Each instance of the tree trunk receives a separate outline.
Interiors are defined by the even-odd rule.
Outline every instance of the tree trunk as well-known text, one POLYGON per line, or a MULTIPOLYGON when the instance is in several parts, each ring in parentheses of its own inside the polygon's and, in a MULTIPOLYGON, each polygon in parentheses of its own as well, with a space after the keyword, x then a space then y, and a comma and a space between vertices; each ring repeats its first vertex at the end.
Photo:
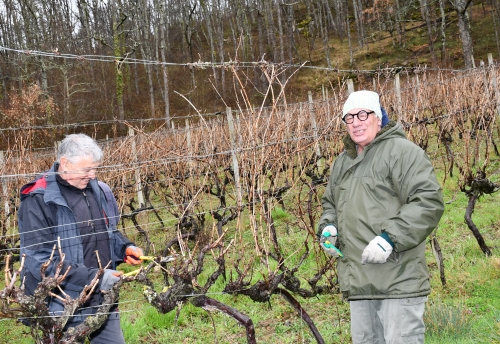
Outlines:
POLYGON ((238 58, 247 61, 247 45, 246 41, 247 37, 246 38, 243 22, 243 9, 240 1, 236 0, 233 4, 230 4, 230 8, 229 10, 234 21, 235 22, 231 24, 234 26, 235 35, 237 35, 236 40, 235 54, 238 54, 237 50, 238 46, 241 50, 241 57, 238 58))
POLYGON ((249 60, 254 61, 255 57, 253 39, 253 31, 251 25, 250 25, 246 7, 243 3, 242 5, 243 17, 243 21, 245 30, 245 34, 248 40, 248 48, 250 56, 249 55, 249 60))
MULTIPOLYGON (((113 51, 115 59, 115 94, 118 110, 118 118, 120 122, 124 122, 124 107, 123 100, 125 83, 124 82, 123 68, 124 50, 124 39, 119 30, 125 18, 122 12, 120 4, 117 3, 117 0, 111 2, 112 8, 112 24, 113 46, 113 51)), ((119 125, 119 129, 123 129, 123 125, 119 125)))
MULTIPOLYGON (((141 0, 142 11, 139 11, 136 16, 137 30, 139 41, 144 43, 139 45, 144 60, 153 60, 154 58, 153 50, 155 46, 154 42, 150 38, 150 28, 157 27, 150 20, 155 17, 150 12, 150 8, 147 0, 141 0)), ((145 69, 148 83, 150 106, 150 117, 155 118, 156 109, 155 98, 155 90, 154 86, 152 64, 145 64, 145 69)), ((136 77, 136 81, 140 78, 136 77)))
POLYGON ((287 44, 288 60, 289 63, 292 63, 297 59, 300 64, 301 61, 300 56, 296 48, 294 34, 295 30, 295 26, 294 13, 293 4, 283 4, 285 6, 287 31, 288 40, 287 44), (295 59, 293 54, 294 50, 296 53, 296 57, 295 59))
POLYGON ((342 42, 346 35, 347 34, 346 30, 350 29, 347 27, 346 29, 347 17, 348 13, 345 4, 343 0, 334 0, 333 4, 334 6, 335 13, 337 26, 337 30, 336 33, 341 41, 342 42))
MULTIPOLYGON (((86 0, 77 1, 79 17, 82 28, 82 36, 87 42, 86 47, 88 54, 94 53, 94 51, 91 39, 92 36, 90 22, 90 14, 88 5, 86 0)), ((95 78, 93 64, 89 62, 90 73, 93 81, 95 78)))
POLYGON ((237 25, 235 22, 235 17, 237 16, 231 15, 227 20, 231 34, 233 45, 233 49, 234 53, 232 58, 235 59, 238 54, 239 44, 239 37, 237 37, 237 29, 238 31, 237 25))
POLYGON ((325 14, 325 19, 328 33, 331 29, 336 35, 338 30, 337 25, 332 13, 329 2, 327 1, 323 1, 324 10, 325 14))
POLYGON ((315 9, 314 11, 314 6, 311 2, 313 1, 311 0, 306 0, 307 14, 309 19, 311 19, 308 24, 307 27, 308 52, 309 60, 311 61, 313 60, 311 54, 311 53, 314 49, 316 32, 315 21, 312 19, 316 17, 315 9))
POLYGON ((394 0, 394 2, 396 10, 395 16, 396 26, 398 34, 398 45, 402 47, 406 46, 405 45, 405 29, 404 29, 401 11, 399 0, 394 0))
MULTIPOLYGON (((221 17, 223 11, 221 7, 219 7, 217 11, 213 14, 216 15, 214 22, 216 23, 216 34, 218 45, 219 62, 223 65, 225 57, 224 54, 225 54, 224 47, 224 25, 223 21, 221 17)), ((225 68, 220 68, 220 83, 222 90, 222 96, 224 99, 226 95, 225 74, 225 68)), ((218 1, 218 6, 222 5, 218 1)))
POLYGON ((446 22, 445 5, 444 0, 439 0, 440 13, 441 21, 440 34, 441 32, 441 66, 442 68, 446 68, 446 63, 447 65, 446 58, 446 30, 445 32, 446 26, 446 22))
POLYGON ((500 53, 500 37, 499 28, 500 12, 500 8, 499 10, 500 3, 496 0, 492 0, 494 1, 491 1, 493 9, 491 11, 491 16, 494 24, 495 30, 495 35, 498 53, 500 53))
POLYGON ((351 36, 350 29, 350 25, 349 16, 346 16, 346 20, 347 34, 349 49, 349 59, 350 65, 352 68, 354 60, 353 55, 353 49, 351 36))
POLYGON ((323 45, 325 57, 327 63, 327 67, 331 69, 330 50, 328 37, 328 33, 327 22, 325 16, 323 15, 324 9, 323 2, 322 0, 318 0, 317 3, 317 13, 318 13, 317 17, 319 30, 321 34, 323 45))
MULTIPOLYGON (((148 83, 150 106, 150 118, 155 118, 155 103, 153 78, 153 74, 151 64, 144 64, 145 69, 147 77, 148 83)), ((143 44, 141 44, 141 52, 143 56, 143 59, 149 60, 152 58, 151 57, 146 51, 143 44)), ((147 42, 147 44, 151 44, 152 43, 148 42, 148 38, 146 36, 143 42, 147 42)))
POLYGON ((207 2, 201 2, 201 9, 204 17, 205 23, 207 40, 209 44, 210 61, 212 64, 212 73, 214 81, 215 86, 216 90, 220 88, 220 81, 217 73, 218 73, 216 66, 215 66, 217 54, 214 37, 213 29, 214 25, 211 19, 212 19, 211 11, 207 7, 207 2))
MULTIPOLYGON (((426 1, 428 0, 419 0, 420 4, 422 18, 425 20, 427 29, 427 33, 429 42, 429 50, 431 55, 432 65, 434 67, 436 67, 436 60, 434 46, 433 32, 432 27, 433 27, 432 23, 434 16, 432 15, 431 17, 431 11, 429 11, 429 8, 430 4, 426 1)), ((432 13, 434 12, 433 10, 432 13)))
POLYGON ((363 10, 362 4, 360 0, 353 0, 353 7, 355 20, 357 29, 358 37, 358 43, 361 48, 365 47, 364 46, 365 34, 364 29, 363 12, 362 14, 363 10))
POLYGON ((459 31, 462 44, 462 48, 465 66, 465 68, 473 68, 473 63, 472 59, 473 57, 473 48, 471 31, 469 17, 467 10, 469 5, 471 4, 471 0, 456 0, 452 3, 457 14, 459 31))
MULTIPOLYGON (((188 49, 188 54, 189 60, 192 64, 194 62, 193 37, 195 33, 194 24, 194 18, 193 20, 195 9, 196 11, 197 3, 192 4, 188 2, 184 4, 186 6, 182 12, 183 14, 182 22, 184 26, 183 31, 184 38, 188 49)), ((194 68, 190 68, 191 82, 191 87, 194 89, 196 86, 196 82, 194 74, 194 68)))
POLYGON ((263 0, 264 4, 264 12, 265 24, 268 40, 268 47, 272 53, 272 61, 277 63, 278 55, 277 50, 275 29, 274 22, 271 0, 263 0))
MULTIPOLYGON (((283 63, 285 62, 284 45, 284 35, 282 21, 282 0, 276 0, 275 3, 275 10, 278 26, 279 48, 280 53, 279 56, 279 62, 283 63)), ((282 82, 286 81, 285 80, 285 73, 283 73, 282 76, 282 82)))
POLYGON ((169 104, 169 85, 168 70, 166 64, 166 60, 167 50, 169 46, 168 31, 166 20, 165 4, 160 2, 156 0, 155 5, 159 13, 159 33, 161 42, 160 45, 160 49, 162 65, 161 68, 162 72, 163 86, 163 91, 164 111, 164 117, 167 128, 170 128, 171 122, 169 104))
POLYGON ((259 60, 264 58, 265 54, 263 41, 264 41, 263 17, 261 13, 262 9, 261 10, 260 5, 258 2, 256 10, 256 22, 257 26, 258 40, 259 54, 258 58, 259 60))
MULTIPOLYGON (((40 58, 40 73, 41 85, 41 89, 45 103, 49 100, 48 82, 47 75, 47 69, 45 63, 42 58, 41 60, 40 58)), ((48 108, 46 122, 45 124, 51 126, 53 125, 53 115, 52 111, 48 108)))

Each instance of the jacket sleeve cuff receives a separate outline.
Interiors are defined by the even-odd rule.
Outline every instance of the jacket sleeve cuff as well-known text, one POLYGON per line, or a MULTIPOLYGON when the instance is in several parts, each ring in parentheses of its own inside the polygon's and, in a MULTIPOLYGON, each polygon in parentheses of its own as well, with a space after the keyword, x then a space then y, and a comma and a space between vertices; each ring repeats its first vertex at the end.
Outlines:
POLYGON ((388 232, 383 232, 379 235, 388 242, 392 247, 393 249, 395 245, 389 237, 390 236, 386 233, 388 232))

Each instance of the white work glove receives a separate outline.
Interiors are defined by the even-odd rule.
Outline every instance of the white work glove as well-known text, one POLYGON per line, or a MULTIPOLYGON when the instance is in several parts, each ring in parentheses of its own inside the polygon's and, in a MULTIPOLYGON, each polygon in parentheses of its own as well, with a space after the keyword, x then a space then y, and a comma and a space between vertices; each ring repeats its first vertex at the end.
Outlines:
POLYGON ((380 236, 376 236, 375 238, 371 240, 364 250, 362 254, 361 261, 362 264, 382 264, 386 262, 391 253, 392 253, 393 249, 390 243, 380 236))
POLYGON ((124 273, 121 271, 119 271, 108 269, 107 268, 104 272, 100 288, 102 290, 108 290, 112 288, 114 284, 120 280, 120 276, 124 273))
POLYGON ((325 252, 330 255, 334 257, 338 257, 343 255, 341 253, 334 245, 337 235, 337 231, 336 227, 330 224, 323 229, 320 239, 320 245, 325 252))
POLYGON ((337 230, 335 226, 331 224, 329 224, 325 226, 322 232, 321 236, 323 236, 327 238, 331 236, 332 237, 337 237, 337 230))

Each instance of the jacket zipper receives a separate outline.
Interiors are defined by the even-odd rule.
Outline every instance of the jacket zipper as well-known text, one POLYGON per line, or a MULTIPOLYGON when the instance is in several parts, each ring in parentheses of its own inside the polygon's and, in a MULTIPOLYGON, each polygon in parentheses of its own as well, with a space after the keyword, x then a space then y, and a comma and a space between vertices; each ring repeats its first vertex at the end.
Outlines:
POLYGON ((95 233, 95 226, 94 222, 90 205, 86 194, 85 191, 82 191, 82 193, 84 197, 89 211, 89 215, 90 219, 88 221, 88 227, 89 225, 92 229, 93 233, 95 233))
POLYGON ((93 217, 91 208, 86 192, 82 190, 82 193, 86 202, 89 211, 89 215, 90 219, 88 221, 88 226, 90 226, 93 234, 94 244, 94 251, 96 251, 98 250, 97 243, 98 242, 97 237, 94 220, 93 217))

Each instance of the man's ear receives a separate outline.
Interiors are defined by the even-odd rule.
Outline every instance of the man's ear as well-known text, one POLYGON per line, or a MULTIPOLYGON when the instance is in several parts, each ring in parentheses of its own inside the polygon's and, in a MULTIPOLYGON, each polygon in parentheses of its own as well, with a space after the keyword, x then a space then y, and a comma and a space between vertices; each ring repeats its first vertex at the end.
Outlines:
POLYGON ((64 171, 68 170, 69 159, 66 157, 61 157, 59 162, 60 168, 64 171))

